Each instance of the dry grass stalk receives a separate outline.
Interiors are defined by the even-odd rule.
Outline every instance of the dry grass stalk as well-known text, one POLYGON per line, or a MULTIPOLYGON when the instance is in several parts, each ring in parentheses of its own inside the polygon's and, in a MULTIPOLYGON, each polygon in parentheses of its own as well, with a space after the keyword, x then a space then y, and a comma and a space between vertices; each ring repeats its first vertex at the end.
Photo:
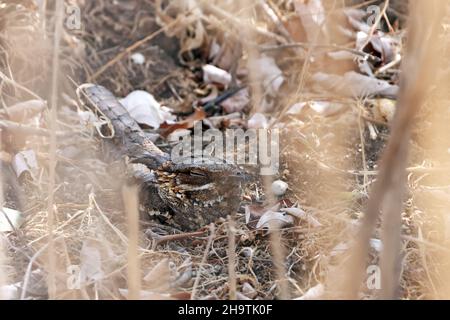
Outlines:
POLYGON ((203 269, 203 267, 205 264, 213 242, 215 235, 215 228, 214 224, 211 224, 209 228, 210 233, 209 235, 207 244, 200 264, 197 273, 192 290, 190 299, 192 300, 196 300, 197 296, 197 292, 200 281, 200 279, 203 269))
POLYGON ((235 271, 236 265, 236 252, 235 254, 236 246, 235 240, 236 232, 235 221, 233 217, 229 216, 228 219, 228 273, 229 281, 228 279, 229 293, 229 300, 236 300, 236 269, 235 271))
POLYGON ((48 205, 47 209, 48 217, 49 248, 48 253, 49 261, 48 272, 49 276, 48 281, 49 298, 54 299, 56 295, 56 281, 55 277, 56 271, 56 259, 54 251, 54 204, 54 197, 56 173, 56 151, 57 147, 56 142, 57 120, 58 98, 58 87, 60 67, 60 60, 59 56, 60 52, 60 45, 63 29, 64 1, 60 0, 56 2, 55 15, 55 28, 53 49, 52 72, 52 79, 50 125, 49 175, 48 198, 48 205))
MULTIPOLYGON (((417 131, 421 133, 417 138, 419 144, 425 148, 420 152, 419 160, 432 165, 431 170, 424 179, 420 179, 412 192, 412 196, 424 216, 423 222, 419 231, 419 237, 426 244, 419 247, 426 275, 423 286, 427 288, 426 299, 450 299, 450 274, 449 270, 450 260, 449 242, 450 238, 450 222, 448 212, 449 201, 448 192, 448 181, 450 181, 450 170, 447 165, 449 161, 447 148, 450 144, 450 136, 448 132, 448 123, 449 115, 448 101, 450 101, 450 94, 448 88, 450 81, 449 74, 445 67, 449 65, 449 57, 447 53, 450 48, 450 42, 448 38, 448 31, 439 38, 438 44, 441 48, 441 52, 437 53, 433 58, 440 67, 433 80, 433 89, 427 100, 426 109, 423 114, 424 120, 417 131)), ((448 9, 446 19, 443 25, 448 24, 450 17, 448 9)))
MULTIPOLYGON (((3 239, 0 238, 0 288, 8 283, 8 278, 6 273, 6 269, 5 267, 7 263, 7 261, 6 257, 4 253, 4 248, 3 239)), ((3 300, 7 298, 5 293, 1 290, 0 291, 0 300, 3 300)))
MULTIPOLYGON (((4 285, 6 285, 7 281, 6 268, 3 267, 6 266, 6 257, 4 253, 4 245, 2 237, 0 237, 0 288, 4 285)), ((1 170, 0 173, 0 204, 3 208, 4 199, 3 182, 3 176, 1 170)), ((3 151, 3 146, 1 138, 2 138, 2 131, 0 128, 0 151, 3 151)), ((3 296, 3 292, 0 290, 0 300, 6 299, 6 296, 3 296)))
POLYGON ((400 256, 401 244, 401 216, 406 179, 406 168, 408 159, 410 135, 414 120, 423 103, 431 81, 437 66, 433 57, 437 54, 436 49, 438 30, 445 7, 445 1, 436 0, 432 2, 411 2, 411 13, 407 52, 407 57, 404 63, 400 94, 397 106, 397 113, 393 125, 390 139, 382 158, 379 175, 371 194, 352 254, 346 274, 347 288, 345 297, 356 299, 361 285, 365 269, 365 264, 369 248, 369 242, 381 209, 383 212, 383 250, 381 259, 382 287, 381 297, 389 299, 398 297, 398 289, 401 266, 400 256))
POLYGON ((140 298, 141 282, 141 275, 140 260, 138 255, 139 245, 139 215, 138 188, 135 186, 124 186, 122 192, 125 209, 127 215, 128 233, 128 265, 127 269, 128 277, 128 285, 129 289, 128 298, 130 300, 136 300, 140 298))

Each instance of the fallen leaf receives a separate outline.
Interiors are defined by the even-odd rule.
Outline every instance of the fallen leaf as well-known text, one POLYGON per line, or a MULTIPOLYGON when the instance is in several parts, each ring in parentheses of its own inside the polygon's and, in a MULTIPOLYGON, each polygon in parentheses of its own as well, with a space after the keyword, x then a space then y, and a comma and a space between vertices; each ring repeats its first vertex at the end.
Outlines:
POLYGON ((258 77, 261 79, 264 91, 271 96, 276 96, 280 88, 284 82, 284 77, 282 72, 278 66, 273 58, 263 55, 253 63, 256 65, 254 66, 258 73, 258 77))
POLYGON ((242 292, 243 294, 251 299, 255 299, 258 294, 258 293, 254 287, 250 284, 247 282, 245 282, 242 287, 242 292))
POLYGON ((341 243, 340 243, 333 248, 330 253, 330 256, 333 257, 343 253, 349 249, 349 247, 348 243, 344 242, 343 242, 341 243))
POLYGON ((287 113, 288 114, 293 115, 297 115, 301 113, 305 108, 307 106, 307 102, 300 102, 302 103, 297 103, 291 106, 287 113))
POLYGON ((310 0, 306 2, 302 1, 295 1, 295 9, 297 14, 300 18, 306 33, 308 42, 312 43, 316 42, 317 33, 322 31, 324 27, 325 15, 325 11, 323 6, 321 0, 310 0))
POLYGON ((390 84, 386 81, 367 76, 351 71, 342 76, 319 72, 313 75, 312 79, 321 90, 332 91, 342 96, 355 97, 365 97, 371 95, 381 95, 387 97, 396 97, 398 92, 398 86, 390 84))
POLYGON ((135 119, 138 123, 147 125, 155 129, 158 129, 162 123, 173 121, 177 118, 171 114, 170 109, 160 105, 151 94, 145 91, 139 90, 131 92, 126 98, 119 100, 129 113, 133 119, 135 119))
POLYGON ((319 284, 311 288, 302 296, 298 298, 294 299, 295 300, 317 300, 321 299, 325 291, 323 284, 319 284))
POLYGON ((275 229, 281 229, 287 226, 293 225, 294 221, 293 217, 287 213, 281 212, 268 211, 262 215, 256 226, 257 229, 261 229, 266 228, 270 230, 275 229))
POLYGON ((261 113, 255 113, 248 121, 247 127, 250 129, 264 129, 268 128, 268 121, 265 115, 261 113))
POLYGON ((38 165, 35 152, 32 150, 26 150, 18 153, 13 157, 12 162, 12 167, 15 172, 17 177, 19 178, 21 177, 23 173, 28 172, 33 176, 39 168, 38 165))
POLYGON ((285 212, 299 219, 307 221, 311 226, 316 227, 321 227, 322 225, 319 221, 309 214, 306 213, 306 212, 299 208, 292 207, 290 208, 284 208, 280 209, 280 211, 285 212))
POLYGON ((288 111, 287 114, 293 115, 297 115, 302 113, 307 108, 314 111, 314 112, 327 117, 335 115, 341 111, 345 107, 344 104, 325 101, 309 101, 307 102, 303 102, 294 104, 288 111))
POLYGON ((309 107, 317 113, 322 115, 326 117, 334 115, 338 113, 344 108, 343 104, 324 101, 312 101, 308 103, 309 107))
POLYGON ((152 269, 144 278, 144 281, 148 284, 150 291, 160 292, 164 292, 169 290, 172 280, 171 271, 169 267, 169 259, 165 258, 158 263, 152 269))
POLYGON ((174 123, 168 124, 170 123, 165 123, 161 124, 161 130, 160 134, 165 138, 169 135, 176 130, 181 129, 189 129, 193 128, 196 122, 199 121, 203 120, 206 118, 206 114, 204 110, 200 108, 196 108, 194 113, 185 119, 181 121, 174 123))
POLYGON ((95 282, 102 279, 104 275, 102 268, 102 255, 100 250, 97 246, 96 243, 88 240, 83 242, 83 245, 80 252, 80 279, 84 282, 89 282, 93 281, 95 282))
POLYGON ((0 286, 0 300, 15 300, 19 299, 20 295, 19 294, 19 287, 16 285, 3 285, 5 286, 0 286))
POLYGON ((25 220, 22 213, 16 210, 4 207, 0 210, 0 232, 11 232, 16 230, 14 229, 18 229, 22 225, 25 220))
POLYGON ((252 299, 243 294, 239 292, 236 292, 236 296, 237 300, 252 300, 252 299))

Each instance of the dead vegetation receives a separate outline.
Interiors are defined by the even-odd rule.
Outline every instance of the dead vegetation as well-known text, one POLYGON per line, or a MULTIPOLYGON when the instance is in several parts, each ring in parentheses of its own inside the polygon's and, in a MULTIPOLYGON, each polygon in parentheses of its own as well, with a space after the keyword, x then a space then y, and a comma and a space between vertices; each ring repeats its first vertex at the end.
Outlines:
POLYGON ((258 299, 388 298, 419 299, 448 298, 448 217, 450 146, 446 125, 448 121, 448 39, 449 13, 444 0, 421 3, 423 15, 415 15, 403 1, 333 1, 317 0, 249 1, 150 1, 65 1, 65 13, 60 42, 55 34, 58 8, 54 1, 0 1, 0 112, 3 210, 0 214, 0 233, 5 258, 0 254, 0 296, 9 299, 258 299), (102 84, 121 98, 138 89, 153 94, 155 102, 133 114, 162 150, 170 151, 179 134, 193 131, 195 121, 203 120, 203 129, 269 128, 280 132, 280 167, 276 176, 257 176, 258 168, 246 168, 258 177, 247 184, 239 211, 235 215, 187 235, 149 219, 137 219, 136 190, 129 189, 123 158, 107 140, 98 136, 107 120, 98 118, 78 103, 75 92, 78 85, 87 82, 102 84), (273 194, 271 186, 274 180, 288 182, 287 193, 273 194), (381 199, 388 192, 392 199, 380 211, 381 199), (76 22, 78 8, 80 14, 79 29, 67 25, 76 22), (435 21, 434 30, 423 27, 427 21, 435 21), (380 265, 382 290, 377 286, 380 265))

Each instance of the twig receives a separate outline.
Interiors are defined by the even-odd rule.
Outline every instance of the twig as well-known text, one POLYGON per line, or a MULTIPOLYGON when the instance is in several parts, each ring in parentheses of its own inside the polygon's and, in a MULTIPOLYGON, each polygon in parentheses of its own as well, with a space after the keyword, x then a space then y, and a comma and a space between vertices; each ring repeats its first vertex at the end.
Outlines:
POLYGON ((176 234, 172 235, 160 236, 156 234, 151 233, 153 234, 150 235, 153 241, 152 248, 152 250, 155 250, 157 246, 161 244, 166 242, 184 240, 193 237, 201 236, 205 234, 206 230, 205 231, 201 231, 186 233, 176 234))
POLYGON ((390 0, 385 0, 384 6, 383 7, 380 13, 376 18, 374 23, 371 28, 368 35, 367 34, 367 38, 364 43, 360 46, 360 50, 363 50, 370 42, 373 35, 377 29, 381 21, 381 20, 385 14, 387 9, 389 6, 390 0))
POLYGON ((45 100, 27 88, 18 83, 14 80, 13 80, 8 77, 2 72, 0 70, 0 78, 7 83, 8 83, 18 88, 27 93, 32 97, 33 97, 38 100, 42 101, 46 101, 45 100))
POLYGON ((195 300, 196 298, 197 290, 200 280, 201 273, 203 268, 203 266, 206 262, 208 254, 210 250, 215 234, 215 228, 214 224, 210 224, 210 234, 208 240, 199 268, 198 272, 195 279, 191 295, 191 300, 195 300))
MULTIPOLYGON (((36 135, 48 137, 51 136, 51 132, 49 130, 42 128, 28 126, 23 124, 7 120, 0 120, 0 127, 7 130, 15 132, 19 132, 23 134, 30 135, 36 135)), ((55 132, 56 136, 59 137, 66 137, 70 135, 73 135, 73 133, 57 132, 55 132)))
MULTIPOLYGON (((48 247, 50 243, 51 242, 48 242, 42 246, 33 256, 30 260, 28 264, 27 269, 25 273, 20 300, 24 300, 26 294, 30 276, 32 272, 31 270, 33 265, 36 260, 48 247)), ((58 238, 56 238, 52 240, 56 241, 61 237, 56 237, 58 238)))

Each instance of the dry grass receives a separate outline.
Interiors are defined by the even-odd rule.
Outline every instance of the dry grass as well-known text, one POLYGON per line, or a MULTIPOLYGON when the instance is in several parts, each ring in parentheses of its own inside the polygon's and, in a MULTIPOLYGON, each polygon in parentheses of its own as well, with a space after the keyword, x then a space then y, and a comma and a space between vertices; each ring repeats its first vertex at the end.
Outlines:
MULTIPOLYGON (((107 1, 75 1, 82 9, 82 30, 61 30, 53 7, 47 8, 47 15, 39 17, 32 6, 15 7, 0 0, 0 105, 5 110, 16 102, 31 99, 49 99, 50 104, 39 121, 41 136, 22 129, 21 134, 3 140, 3 151, 12 154, 21 149, 30 148, 36 152, 41 168, 33 179, 26 179, 15 192, 24 198, 19 208, 26 216, 26 222, 19 231, 6 234, 5 251, 7 259, 0 262, 0 284, 22 282, 21 298, 88 299, 181 299, 241 299, 249 285, 256 290, 252 298, 265 299, 299 297, 318 284, 325 284, 325 297, 377 298, 378 290, 361 289, 366 265, 379 265, 381 254, 369 246, 369 239, 374 238, 390 243, 382 232, 377 205, 369 227, 363 230, 359 260, 349 260, 353 250, 336 251, 336 247, 349 248, 369 202, 375 178, 382 187, 383 170, 376 165, 394 127, 367 120, 368 99, 354 99, 331 93, 314 91, 309 77, 318 70, 342 74, 354 65, 332 63, 324 54, 337 48, 352 51, 354 46, 339 37, 334 27, 341 23, 340 9, 344 6, 356 8, 368 5, 376 1, 330 1, 325 4, 327 12, 322 26, 330 31, 326 34, 317 31, 311 40, 299 31, 298 20, 279 22, 294 16, 290 1, 264 1, 268 7, 262 7, 256 2, 248 2, 245 6, 217 1, 194 1, 192 7, 176 8, 182 1, 173 1, 169 9, 159 1, 120 1, 114 6, 107 1), (97 138, 94 129, 80 124, 72 79, 76 82, 94 81, 107 87, 120 97, 137 88, 152 92, 158 100, 182 113, 191 111, 193 102, 210 89, 203 85, 198 73, 207 56, 207 46, 214 37, 229 46, 222 63, 236 72, 247 69, 252 102, 243 112, 242 124, 255 112, 264 112, 283 125, 280 144, 282 168, 278 177, 289 182, 288 200, 300 206, 321 225, 313 228, 307 221, 297 220, 294 226, 269 234, 253 228, 247 224, 242 210, 228 220, 219 221, 203 234, 197 233, 186 239, 160 242, 151 230, 167 231, 148 221, 138 221, 136 191, 122 188, 126 183, 123 164, 110 146, 97 138), (283 71, 286 82, 276 99, 269 99, 255 62, 262 51, 272 56, 283 71), (308 110, 299 116, 288 115, 287 111, 297 101, 321 100, 343 103, 346 107, 329 117, 308 110), (352 261, 361 276, 352 282, 344 268, 352 261), (145 66, 134 65, 129 56, 137 51, 146 56, 145 66), (80 284, 70 271, 72 266, 78 267, 87 278, 80 284), (372 140, 370 126, 376 127, 379 133, 372 140)), ((447 205, 448 201, 449 136, 446 132, 448 111, 443 102, 449 102, 445 88, 447 80, 448 35, 438 35, 443 39, 431 56, 424 56, 422 67, 439 55, 442 77, 435 79, 434 86, 418 82, 426 101, 417 105, 419 114, 415 126, 411 128, 410 159, 403 158, 392 174, 403 175, 403 168, 408 167, 404 176, 406 200, 388 214, 397 217, 397 228, 387 233, 395 237, 390 257, 385 259, 401 269, 391 273, 390 290, 381 295, 388 298, 421 299, 450 297, 447 284, 449 258, 447 205)), ((276 201, 270 191, 271 178, 247 186, 245 205, 276 201)), ((406 12, 403 1, 377 1, 388 14, 397 16, 405 23, 406 12)), ((404 73, 410 81, 423 79, 424 73, 414 74, 416 66, 403 65, 404 73)), ((381 168, 389 167, 395 160, 387 159, 381 168)), ((407 49, 405 53, 414 57, 415 50, 407 49)), ((8 122, 2 119, 1 128, 8 128, 8 122)), ((396 33, 402 35, 405 25, 396 33)), ((422 43, 422 38, 409 41, 422 43)))

